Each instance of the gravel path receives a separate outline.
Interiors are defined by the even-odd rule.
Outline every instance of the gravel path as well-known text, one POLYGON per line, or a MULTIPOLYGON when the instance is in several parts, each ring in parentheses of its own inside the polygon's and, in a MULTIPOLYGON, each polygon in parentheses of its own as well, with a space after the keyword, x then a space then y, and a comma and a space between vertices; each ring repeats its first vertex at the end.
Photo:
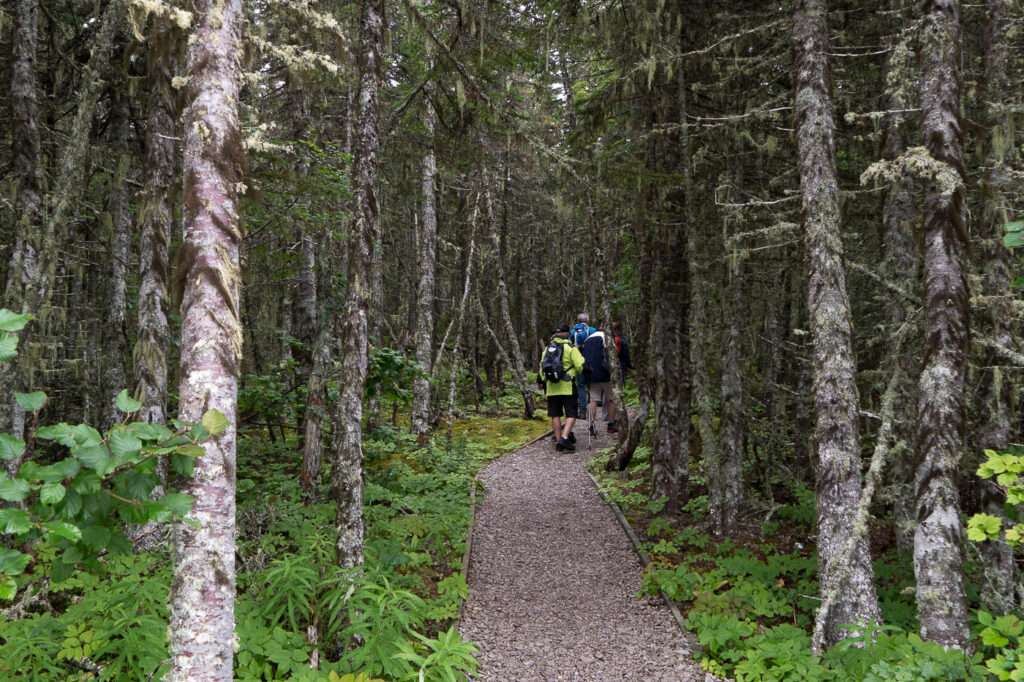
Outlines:
POLYGON ((601 423, 601 438, 588 453, 584 428, 575 428, 582 441, 576 453, 556 453, 551 438, 533 443, 490 464, 479 474, 486 491, 476 510, 468 578, 469 588, 461 628, 464 637, 479 644, 480 679, 494 681, 578 681, 631 680, 649 682, 672 681, 705 681, 705 674, 692 659, 690 642, 679 630, 659 598, 638 598, 641 570, 636 554, 610 509, 603 502, 585 471, 586 459, 611 442, 601 423))

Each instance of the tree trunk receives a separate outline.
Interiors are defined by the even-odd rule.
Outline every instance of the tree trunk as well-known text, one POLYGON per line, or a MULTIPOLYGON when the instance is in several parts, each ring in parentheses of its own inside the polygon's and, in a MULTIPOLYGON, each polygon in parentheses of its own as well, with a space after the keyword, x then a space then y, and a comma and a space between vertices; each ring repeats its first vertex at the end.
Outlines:
POLYGON ((362 428, 363 401, 368 364, 368 333, 367 318, 370 306, 373 251, 378 240, 379 226, 377 187, 379 171, 378 148, 379 113, 378 109, 381 74, 381 54, 383 19, 380 0, 362 0, 360 7, 361 44, 359 58, 358 125, 353 176, 355 216, 348 240, 348 293, 347 308, 342 328, 342 352, 340 393, 333 419, 331 496, 336 505, 337 561, 342 568, 363 564, 364 518, 362 505, 363 473, 362 428))
POLYGON ((490 237, 495 249, 495 282, 497 289, 497 301, 503 329, 506 338, 507 350, 509 367, 513 372, 524 403, 523 419, 533 419, 535 408, 533 392, 531 388, 515 328, 512 320, 509 303, 509 293, 506 281, 502 243, 493 214, 490 190, 485 168, 484 172, 485 184, 485 196, 490 237))
MULTIPOLYGON (((1012 142, 1013 120, 999 103, 1009 87, 1007 76, 1009 68, 1007 27, 1011 24, 1012 8, 1010 0, 995 0, 988 7, 983 34, 986 89, 989 104, 986 172, 981 184, 982 204, 980 229, 982 244, 979 250, 982 293, 982 304, 977 325, 1000 346, 1014 346, 1013 312, 1010 303, 1010 275, 1012 268, 1012 255, 1002 242, 1003 226, 1011 219, 1006 210, 1009 171, 1017 153, 1012 142)), ((979 359, 981 376, 982 418, 977 431, 978 450, 1006 448, 1011 438, 1010 417, 1016 405, 1017 388, 1013 379, 1001 370, 1000 361, 993 350, 987 348, 979 359)), ((983 543, 979 547, 983 560, 985 577, 981 591, 982 600, 988 610, 1002 614, 1010 613, 1015 603, 1015 566, 1012 548, 1002 539, 983 543)), ((1005 519, 1005 495, 992 479, 983 479, 980 483, 980 511, 1005 519)))
POLYGON ((419 241, 419 278, 417 290, 416 319, 416 361, 426 376, 416 378, 414 384, 411 423, 411 430, 415 435, 424 434, 429 428, 429 415, 431 392, 429 376, 433 370, 431 362, 432 352, 434 290, 437 238, 437 219, 435 194, 436 160, 434 145, 434 137, 437 117, 431 97, 433 88, 429 82, 424 89, 424 125, 427 131, 427 149, 422 161, 422 222, 419 241))
POLYGON ((300 483, 307 496, 311 499, 316 499, 318 495, 323 446, 323 425, 327 417, 326 403, 327 399, 328 377, 331 367, 330 356, 331 338, 329 327, 325 325, 321 330, 313 346, 313 363, 309 377, 305 412, 303 454, 300 478, 300 483))
POLYGON ((115 403, 115 399, 119 392, 128 387, 126 368, 127 310, 127 266, 130 250, 131 219, 126 175, 130 164, 129 148, 129 100, 126 91, 115 94, 112 106, 110 127, 113 146, 117 153, 117 173, 113 178, 108 211, 103 217, 104 222, 109 215, 109 245, 105 275, 107 292, 103 325, 101 331, 101 399, 102 412, 101 423, 105 429, 122 420, 122 416, 115 403))
MULTIPOLYGON (((109 0, 97 22, 97 29, 90 43, 90 60, 83 71, 77 108, 67 143, 61 151, 48 214, 42 219, 35 197, 40 168, 30 159, 38 159, 38 124, 34 104, 34 72, 38 6, 27 0, 19 0, 16 8, 20 29, 14 45, 15 63, 12 72, 12 143, 15 147, 15 169, 21 172, 19 192, 25 192, 23 210, 15 233, 3 299, 5 307, 15 312, 41 314, 48 305, 52 296, 57 267, 68 232, 68 213, 83 191, 85 168, 93 116, 104 83, 99 74, 109 64, 120 19, 121 2, 109 0)), ((21 352, 13 361, 0 365, 0 433, 9 433, 21 422, 20 409, 14 404, 13 391, 27 388, 23 383, 31 353, 27 352, 32 325, 27 325, 18 335, 21 352)), ((7 461, 8 469, 16 469, 18 463, 17 459, 7 461)))
POLYGON ((189 517, 199 523, 196 527, 181 523, 176 530, 174 558, 175 574, 171 589, 171 682, 232 679, 235 579, 235 469, 238 379, 243 337, 238 312, 240 280, 239 252, 242 230, 238 193, 245 161, 238 115, 242 10, 240 0, 197 0, 195 32, 189 45, 186 69, 188 80, 184 121, 184 175, 185 235, 177 277, 183 285, 179 415, 183 421, 199 421, 206 410, 216 409, 228 418, 228 428, 207 443, 205 455, 196 459, 194 475, 182 484, 182 490, 196 500, 189 517))
POLYGON ((968 347, 969 307, 965 265, 964 178, 961 130, 959 116, 960 0, 926 0, 922 8, 925 25, 921 34, 921 100, 923 141, 934 161, 944 165, 948 177, 930 181, 926 191, 924 215, 925 333, 918 399, 916 497, 918 523, 915 534, 914 559, 921 638, 949 647, 964 648, 968 638, 967 610, 962 571, 963 531, 958 508, 958 493, 955 481, 964 431, 964 386, 968 347))
POLYGON ((137 338, 133 353, 134 378, 136 383, 135 396, 144 404, 137 418, 148 423, 166 424, 167 385, 167 357, 170 333, 168 318, 169 262, 168 258, 172 214, 171 201, 175 172, 175 120, 178 114, 177 95, 171 85, 176 69, 176 33, 170 20, 157 16, 149 40, 147 63, 150 91, 145 139, 145 155, 142 203, 139 210, 140 235, 140 272, 139 276, 137 338))
POLYGON ((743 467, 744 443, 744 379, 742 365, 742 337, 740 328, 743 293, 743 264, 740 254, 733 253, 726 256, 725 282, 721 289, 724 300, 721 308, 723 315, 722 326, 724 335, 721 380, 721 406, 716 460, 712 460, 707 472, 709 491, 709 511, 712 533, 717 536, 727 536, 736 532, 744 494, 743 467))
MULTIPOLYGON (((908 554, 912 553, 915 518, 913 498, 913 432, 915 393, 911 367, 915 367, 919 354, 913 343, 905 343, 903 352, 893 357, 900 375, 896 380, 896 394, 894 400, 894 428, 895 440, 892 482, 893 517, 897 549, 908 554)), ((919 261, 911 222, 917 217, 915 176, 907 173, 886 187, 882 210, 882 276, 912 293, 916 287, 919 261)), ((911 110, 915 105, 906 88, 890 86, 889 108, 895 112, 886 117, 883 158, 890 161, 897 159, 909 147, 910 135, 908 117, 902 110, 911 110)), ((913 311, 914 305, 905 299, 886 292, 884 298, 890 335, 893 339, 913 311)), ((913 77, 916 73, 911 52, 893 47, 887 65, 887 80, 913 77)), ((899 17, 904 0, 893 0, 892 7, 899 17)))
POLYGON ((859 532, 851 523, 861 494, 858 405, 853 346, 852 318, 846 290, 840 224, 839 194, 835 166, 834 130, 825 3, 821 0, 798 0, 794 7, 795 77, 795 115, 799 165, 814 377, 815 417, 814 443, 817 489, 819 576, 822 595, 838 594, 834 608, 822 615, 827 621, 822 629, 826 646, 857 633, 840 629, 841 624, 881 620, 866 534, 851 546, 852 554, 844 556, 849 536, 859 532))

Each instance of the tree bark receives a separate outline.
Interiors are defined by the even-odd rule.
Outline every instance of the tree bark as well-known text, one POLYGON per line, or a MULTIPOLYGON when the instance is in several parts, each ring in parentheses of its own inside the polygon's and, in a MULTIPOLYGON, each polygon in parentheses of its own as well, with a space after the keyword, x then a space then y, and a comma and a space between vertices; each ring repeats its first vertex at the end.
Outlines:
POLYGON ((535 407, 533 393, 527 373, 515 328, 512 320, 509 303, 509 293, 506 281, 502 243, 493 214, 490 190, 485 168, 485 197, 490 237, 495 249, 495 283, 497 287, 497 301, 503 329, 508 347, 509 367, 513 372, 524 403, 523 418, 528 420, 533 418, 535 407))
POLYGON ((181 490, 195 498, 190 516, 200 527, 180 524, 176 530, 174 557, 175 573, 171 588, 171 682, 232 679, 235 578, 235 469, 238 378, 243 340, 238 312, 240 283, 239 257, 242 229, 238 192, 245 163, 238 113, 241 49, 242 6, 240 0, 196 0, 195 29, 186 60, 187 85, 184 118, 184 217, 185 233, 177 279, 183 284, 179 416, 184 421, 199 421, 206 410, 215 409, 227 417, 228 427, 205 445, 206 454, 196 459, 194 475, 183 483, 181 490))
POLYGON ((433 370, 431 362, 432 355, 434 288, 437 240, 437 220, 435 190, 436 162, 434 139, 437 115, 431 98, 432 88, 429 81, 424 89, 424 125, 427 131, 427 148, 422 161, 422 222, 419 234, 419 276, 417 289, 416 320, 416 359, 425 376, 417 377, 414 382, 411 424, 411 430, 415 435, 424 434, 429 428, 429 416, 431 389, 429 376, 433 370))
MULTIPOLYGON (((1002 242, 1004 226, 1010 219, 1006 208, 1009 172, 1016 157, 1016 149, 1012 142, 1013 122, 1001 103, 1008 89, 1009 58, 1007 28, 1013 19, 1010 0, 994 0, 988 7, 983 33, 986 99, 989 103, 986 170, 981 185, 982 205, 980 225, 981 246, 979 250, 982 297, 978 326, 1000 346, 1013 347, 1013 313, 1010 303, 1010 274, 1012 270, 1012 254, 1002 242)), ((999 360, 993 350, 986 348, 979 359, 983 408, 977 435, 979 450, 1005 448, 1011 440, 1010 418, 1016 406, 1017 383, 1001 369, 999 360)), ((1012 548, 1001 537, 998 541, 983 542, 979 547, 985 569, 981 592, 982 601, 990 611, 1003 614, 1010 613, 1015 603, 1015 566, 1012 548)), ((993 480, 984 478, 980 483, 980 511, 1005 519, 1005 496, 993 480)))
MULTIPOLYGON (((895 357, 897 376, 894 401, 894 427, 895 438, 893 470, 893 516, 897 549, 908 554, 912 552, 915 521, 913 494, 913 430, 916 388, 913 381, 911 366, 915 366, 919 354, 913 343, 905 343, 903 352, 895 357)), ((918 213, 916 202, 916 178, 908 173, 887 185, 882 208, 882 275, 911 292, 915 290, 919 263, 912 224, 918 213)), ((889 107, 893 112, 885 118, 885 136, 883 142, 883 158, 892 161, 900 157, 910 145, 909 116, 902 111, 914 109, 915 103, 904 84, 916 75, 911 51, 899 49, 894 45, 889 57, 886 70, 890 90, 889 107)), ((884 297, 891 339, 912 313, 914 307, 905 299, 885 291, 884 297)), ((903 0, 893 0, 892 9, 899 15, 903 7, 903 0)))
POLYGON ((361 44, 359 57, 358 126, 355 143, 354 192, 354 221, 348 238, 347 281, 347 307, 342 327, 342 350, 340 394, 333 417, 331 497, 336 506, 336 560, 341 567, 352 567, 363 564, 364 520, 362 504, 363 474, 362 427, 363 403, 368 361, 368 317, 370 305, 373 251, 378 240, 379 228, 377 189, 379 170, 379 91, 381 79, 381 56, 383 21, 383 8, 380 0, 362 0, 360 7, 361 44))
MULTIPOLYGON (((100 75, 110 62, 115 36, 121 20, 119 0, 108 0, 97 22, 97 29, 90 42, 90 58, 82 74, 79 99, 68 142, 61 151, 54 191, 47 197, 51 205, 45 218, 35 200, 40 168, 29 159, 38 159, 38 124, 34 104, 34 72, 38 9, 27 0, 19 0, 16 11, 26 36, 15 38, 15 63, 12 73, 13 144, 19 146, 15 152, 16 167, 22 172, 20 192, 26 192, 24 210, 16 227, 3 299, 5 307, 15 312, 41 314, 51 301, 58 262, 68 233, 68 212, 82 193, 93 116, 104 83, 100 75)), ((22 351, 13 361, 0 366, 0 432, 8 433, 21 423, 20 411, 13 399, 13 391, 28 388, 23 385, 30 353, 26 352, 33 325, 27 325, 18 335, 18 344, 22 351)), ((16 466, 18 460, 8 460, 8 470, 16 466)))
POLYGON ((967 610, 962 571, 963 530, 958 508, 958 493, 955 481, 964 431, 964 386, 968 346, 969 308, 965 264, 964 179, 962 140, 959 116, 960 0, 926 0, 922 7, 924 26, 921 35, 921 98, 923 142, 934 160, 945 166, 945 176, 928 182, 924 208, 925 330, 917 414, 916 446, 918 463, 915 484, 918 525, 915 532, 914 559, 921 638, 949 647, 964 648, 968 638, 967 610))
POLYGON ((741 357, 742 336, 740 330, 743 290, 743 262, 739 254, 734 253, 726 256, 728 263, 724 273, 725 279, 723 286, 722 323, 724 338, 721 379, 721 406, 716 459, 711 461, 707 471, 709 491, 709 512, 712 533, 717 536, 727 536, 736 532, 744 494, 743 467, 744 443, 744 380, 741 357))
POLYGON ((130 250, 131 219, 126 175, 130 164, 129 148, 129 123, 130 111, 127 91, 115 94, 111 110, 111 134, 113 146, 117 154, 117 171, 113 179, 108 210, 102 220, 110 219, 109 234, 110 244, 106 266, 106 279, 107 293, 103 325, 101 329, 101 351, 102 357, 100 398, 102 409, 102 426, 107 428, 120 421, 122 416, 115 403, 115 399, 119 392, 128 387, 126 365, 127 315, 127 268, 130 250))
POLYGON ((150 37, 147 56, 147 68, 150 86, 145 142, 144 176, 139 219, 141 225, 137 336, 133 357, 136 398, 144 404, 137 418, 148 423, 166 423, 167 388, 167 357, 170 333, 168 317, 169 263, 169 247, 172 218, 171 197, 173 192, 175 169, 175 120, 178 114, 177 96, 171 84, 176 70, 176 32, 169 18, 156 17, 150 37))
POLYGON ((821 0, 798 0, 794 7, 793 25, 795 48, 795 112, 803 222, 814 374, 815 420, 814 443, 817 492, 819 575, 822 595, 838 593, 834 608, 822 616, 828 619, 822 629, 826 646, 857 633, 840 629, 841 624, 881 620, 866 537, 854 543, 848 557, 843 550, 854 530, 852 522, 861 494, 860 441, 851 313, 846 290, 840 224, 839 194, 835 166, 834 130, 825 3, 821 0), (842 579, 848 565, 848 577, 842 579))

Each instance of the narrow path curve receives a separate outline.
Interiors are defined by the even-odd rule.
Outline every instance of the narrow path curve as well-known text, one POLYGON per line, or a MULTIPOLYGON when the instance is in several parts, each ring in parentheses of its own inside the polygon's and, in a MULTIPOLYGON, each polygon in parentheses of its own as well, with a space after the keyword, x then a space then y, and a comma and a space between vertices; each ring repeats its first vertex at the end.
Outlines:
POLYGON ((588 453, 584 429, 575 429, 582 442, 576 453, 556 453, 551 438, 535 442, 486 466, 479 475, 485 491, 476 511, 469 568, 469 596, 465 603, 461 630, 464 637, 479 644, 480 679, 487 681, 600 681, 613 680, 704 682, 705 676, 691 656, 691 646, 658 598, 637 598, 642 570, 632 546, 607 505, 600 498, 584 467, 590 456, 611 443, 602 422, 600 439, 588 453))

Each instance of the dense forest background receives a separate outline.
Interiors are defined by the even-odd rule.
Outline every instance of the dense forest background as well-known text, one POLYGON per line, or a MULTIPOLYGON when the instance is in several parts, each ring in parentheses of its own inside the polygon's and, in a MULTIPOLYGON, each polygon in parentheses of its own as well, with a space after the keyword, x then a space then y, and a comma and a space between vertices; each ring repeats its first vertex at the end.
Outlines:
POLYGON ((1 120, 0 281, 4 281, 0 427, 8 475, 0 482, 5 610, 1 669, 44 679, 139 678, 160 671, 182 679, 270 678, 360 671, 399 680, 441 646, 450 670, 471 670, 469 648, 451 631, 467 482, 482 461, 543 430, 534 376, 551 328, 581 313, 621 323, 635 365, 623 397, 632 407, 602 476, 659 549, 650 582, 688 605, 712 671, 754 679, 896 679, 837 643, 865 640, 865 622, 887 623, 893 670, 924 680, 926 664, 965 678, 1015 670, 1017 620, 1023 594, 1015 554, 1022 448, 1020 274, 1021 85, 1021 14, 1016 1, 763 2, 404 0, 199 0, 187 6, 153 0, 14 0, 0 9, 1 120), (187 632, 209 620, 220 650, 189 654, 187 632), (125 576, 157 586, 142 607, 115 591, 125 576), (383 664, 359 644, 394 631, 391 653, 409 656, 383 664), (376 588, 414 615, 398 624, 370 605, 376 588), (491 419, 502 440, 467 438, 472 419, 491 419), (149 524, 192 515, 172 538, 149 524), (109 614, 109 631, 84 625, 88 610, 109 614), (68 452, 97 482, 60 467, 68 452), (795 659, 800 678, 768 673, 795 659), (778 641, 796 642, 787 655, 763 652, 778 641), (777 570, 735 569, 737 556, 777 570))

